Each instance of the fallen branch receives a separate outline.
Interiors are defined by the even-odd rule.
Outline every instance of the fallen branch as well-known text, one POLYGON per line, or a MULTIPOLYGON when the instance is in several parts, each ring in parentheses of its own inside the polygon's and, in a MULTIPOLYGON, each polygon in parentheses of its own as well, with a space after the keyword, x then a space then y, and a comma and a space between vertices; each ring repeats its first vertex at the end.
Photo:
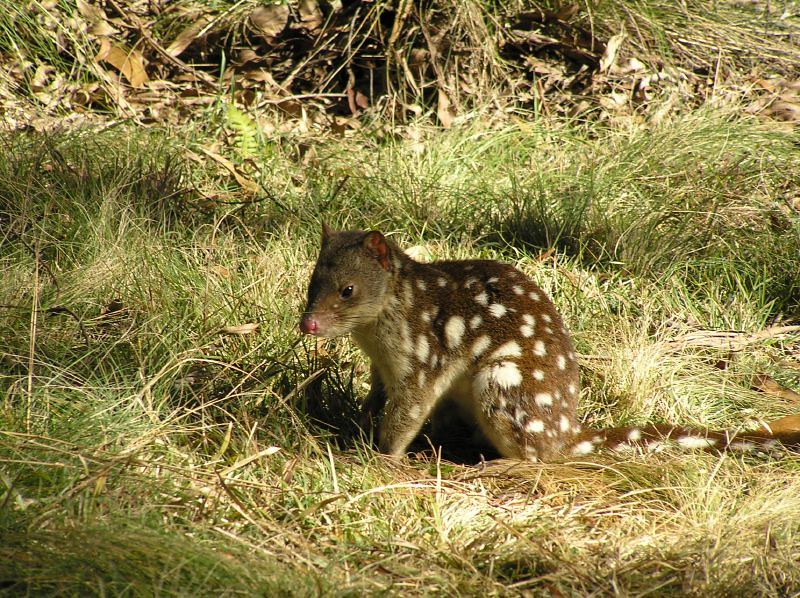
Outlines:
POLYGON ((800 336, 800 326, 772 326, 754 333, 710 330, 692 332, 670 341, 664 343, 666 347, 678 350, 692 346, 708 347, 733 351, 740 351, 751 345, 770 339, 796 334, 800 336))

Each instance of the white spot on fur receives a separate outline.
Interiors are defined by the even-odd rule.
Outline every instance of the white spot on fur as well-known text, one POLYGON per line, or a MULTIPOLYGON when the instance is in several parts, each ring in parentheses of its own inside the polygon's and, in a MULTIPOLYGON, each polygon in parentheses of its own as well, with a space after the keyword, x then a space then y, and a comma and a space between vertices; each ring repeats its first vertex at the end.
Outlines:
POLYGON ((506 314, 507 309, 504 305, 495 303, 489 306, 489 311, 494 317, 499 318, 506 314))
POLYGON ((400 320, 400 333, 402 345, 402 349, 405 354, 410 354, 413 350, 413 343, 409 326, 405 320, 400 320))
POLYGON ((525 430, 530 433, 540 433, 544 431, 544 422, 539 419, 532 420, 526 425, 525 430))
POLYGON ((537 340, 534 344, 534 355, 541 357, 546 355, 546 349, 543 341, 537 340))
POLYGON ((532 315, 527 313, 522 315, 522 318, 525 323, 532 326, 535 325, 535 317, 532 315))
POLYGON ((408 306, 413 303, 414 295, 413 289, 410 281, 406 280, 403 284, 404 296, 405 302, 408 306))
POLYGON ((565 415, 561 415, 560 418, 560 428, 562 432, 568 432, 571 426, 570 421, 565 415))
POLYGON ((461 344, 465 329, 464 319, 460 316, 452 316, 445 325, 444 330, 447 341, 449 347, 455 349, 461 344))
POLYGON ((520 357, 522 354, 522 350, 519 344, 515 341, 508 341, 502 345, 492 353, 491 358, 496 359, 507 357, 520 357))
POLYGON ((516 363, 508 361, 503 361, 498 364, 494 364, 491 369, 493 378, 500 387, 506 389, 520 385, 522 381, 522 376, 516 363))
POLYGON ((475 301, 480 304, 486 306, 488 303, 488 296, 486 292, 485 291, 475 296, 475 301))
POLYGON ((603 443, 605 439, 604 440, 604 436, 596 435, 592 438, 591 442, 598 445, 603 443))
POLYGON ((557 364, 559 369, 564 370, 566 369, 566 359, 563 355, 559 355, 557 358, 557 364))
POLYGON ((478 338, 472 346, 471 353, 473 357, 478 357, 487 350, 491 343, 491 339, 487 335, 483 335, 478 338))
POLYGON ((538 369, 533 371, 533 376, 535 380, 539 381, 543 381, 545 376, 543 371, 538 369))
POLYGON ((431 368, 436 368, 437 365, 439 361, 439 355, 435 353, 431 354, 430 364, 431 368))
POLYGON ((591 453, 594 451, 594 447, 592 443, 588 441, 582 441, 573 447, 572 452, 573 455, 586 455, 591 453))
POLYGON ((513 292, 517 295, 520 295, 524 293, 524 289, 521 287, 517 285, 514 285, 512 288, 513 292))
POLYGON ((440 277, 437 279, 437 283, 439 287, 444 287, 447 285, 447 281, 444 277, 440 277))
POLYGON ((471 319, 469 324, 471 329, 474 330, 478 328, 481 324, 483 320, 481 316, 480 315, 476 315, 471 318, 471 319))
POLYGON ((427 288, 427 286, 424 280, 418 278, 417 282, 417 286, 421 291, 425 291, 427 288))
POLYGON ((490 284, 492 284, 498 282, 499 278, 497 277, 491 277, 486 281, 490 284))
POLYGON ((540 300, 540 296, 535 292, 531 292, 527 295, 534 301, 538 301, 540 300))
POLYGON ((638 429, 633 429, 628 432, 627 438, 629 442, 636 442, 640 440, 641 440, 642 434, 641 436, 641 431, 638 429))
POLYGON ((713 439, 691 436, 684 436, 677 439, 677 443, 683 448, 688 449, 700 449, 712 447, 716 445, 717 441, 713 439))
POLYGON ((418 383, 419 387, 421 387, 425 386, 426 380, 426 374, 424 370, 420 370, 418 374, 418 383))
POLYGON ((542 320, 547 323, 551 323, 552 321, 552 319, 550 315, 546 313, 542 313, 541 316, 542 320))
POLYGON ((571 395, 575 395, 577 391, 577 388, 575 384, 571 383, 568 387, 568 391, 571 395))
POLYGON ((475 277, 469 277, 465 282, 464 287, 465 289, 469 289, 469 288, 478 281, 475 277))
POLYGON ((439 397, 448 390, 464 371, 466 362, 462 360, 454 360, 441 374, 435 381, 432 386, 431 392, 434 397, 439 397))
POLYGON ((427 323, 431 322, 431 315, 429 311, 423 311, 420 316, 423 321, 427 323))
POLYGON ((543 329, 543 331, 547 334, 548 334, 552 335, 553 331, 552 330, 549 326, 545 326, 543 329))
POLYGON ((542 392, 535 395, 534 399, 537 405, 541 407, 551 407, 553 403, 553 398, 551 394, 547 392, 542 392))
POLYGON ((420 334, 418 338, 416 349, 416 355, 420 362, 424 363, 427 359, 429 354, 429 343, 426 334, 420 334))
POLYGON ((520 326, 520 332, 524 338, 528 338, 534 335, 534 328, 528 324, 524 324, 520 326))

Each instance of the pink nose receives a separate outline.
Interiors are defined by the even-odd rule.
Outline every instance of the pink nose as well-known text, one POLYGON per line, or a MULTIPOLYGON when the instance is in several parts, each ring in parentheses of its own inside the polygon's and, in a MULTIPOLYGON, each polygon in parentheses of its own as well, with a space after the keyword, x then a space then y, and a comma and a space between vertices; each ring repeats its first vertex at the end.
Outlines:
POLYGON ((308 315, 304 315, 300 322, 300 327, 301 331, 305 334, 316 334, 319 330, 319 321, 308 315))

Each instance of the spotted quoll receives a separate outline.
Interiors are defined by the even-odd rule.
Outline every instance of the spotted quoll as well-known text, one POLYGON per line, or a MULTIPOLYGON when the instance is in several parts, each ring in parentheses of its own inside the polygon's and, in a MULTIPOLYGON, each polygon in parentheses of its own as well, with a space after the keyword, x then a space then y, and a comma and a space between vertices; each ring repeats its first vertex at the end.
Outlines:
POLYGON ((603 448, 624 451, 646 448, 654 451, 670 444, 686 448, 746 450, 767 450, 778 442, 800 448, 800 433, 774 435, 767 432, 736 434, 658 425, 583 431, 576 417, 579 392, 579 368, 571 338, 559 313, 545 293, 517 268, 492 260, 439 261, 425 264, 414 260, 378 231, 333 231, 323 226, 321 250, 308 287, 308 303, 299 325, 303 333, 323 337, 350 335, 371 360, 371 388, 362 410, 362 422, 369 422, 383 410, 378 431, 378 449, 393 456, 402 455, 438 405, 456 405, 475 424, 500 454, 508 458, 545 461, 571 455, 587 455, 603 448))

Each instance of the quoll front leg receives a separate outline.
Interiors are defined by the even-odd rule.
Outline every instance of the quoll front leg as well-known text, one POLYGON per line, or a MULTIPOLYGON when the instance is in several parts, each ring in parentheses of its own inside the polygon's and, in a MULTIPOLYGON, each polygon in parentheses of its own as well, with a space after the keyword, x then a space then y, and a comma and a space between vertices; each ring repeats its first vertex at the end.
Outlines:
POLYGON ((406 387, 397 389, 387 389, 387 398, 384 412, 379 429, 379 451, 395 457, 402 456, 410 444, 420 431, 435 404, 435 398, 432 394, 417 387, 406 387))
POLYGON ((387 398, 385 389, 376 367, 371 367, 371 385, 370 390, 361 407, 358 423, 359 426, 365 434, 370 435, 374 431, 375 423, 378 420, 380 412, 384 409, 387 398))

